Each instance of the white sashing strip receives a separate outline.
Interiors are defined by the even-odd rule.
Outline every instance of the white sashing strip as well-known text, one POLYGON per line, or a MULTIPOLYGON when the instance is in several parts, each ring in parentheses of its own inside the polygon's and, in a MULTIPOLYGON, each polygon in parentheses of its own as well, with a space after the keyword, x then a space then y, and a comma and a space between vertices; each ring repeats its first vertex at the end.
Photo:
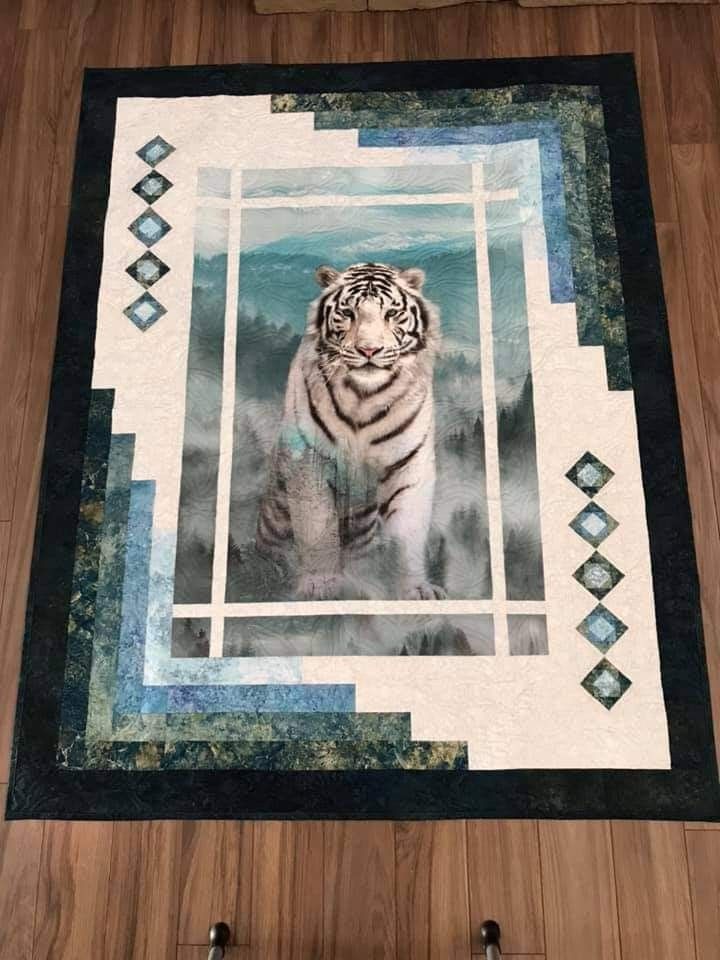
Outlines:
MULTIPOLYGON (((424 205, 472 204, 475 196, 474 194, 416 194, 334 195, 329 194, 246 198, 241 201, 244 208, 297 207, 344 206, 363 206, 424 205)), ((518 189, 506 189, 494 191, 485 198, 497 201, 517 199, 518 189)))
MULTIPOLYGON (((223 367, 223 376, 215 531, 213 565, 210 657, 222 657, 224 637, 224 604, 226 588, 233 447, 233 436, 235 401, 237 321, 241 221, 241 205, 237 202, 230 206, 227 260, 227 283, 223 367)), ((232 175, 231 197, 239 198, 241 194, 241 169, 235 168, 232 175)))
MULTIPOLYGON (((502 603, 506 599, 499 457, 498 450, 494 363, 494 347, 492 313, 491 287, 485 205, 488 196, 484 190, 483 169, 482 164, 473 164, 472 168, 476 238, 476 255, 481 347, 481 366, 486 464, 486 480, 489 538, 491 561, 492 591, 497 602, 502 603)), ((496 656, 509 653, 506 618, 498 615, 495 619, 495 642, 496 656)))
MULTIPOLYGON (((221 616, 231 618, 285 616, 283 617, 342 615, 462 615, 495 614, 497 619, 503 619, 506 613, 528 614, 545 612, 546 606, 544 601, 449 600, 328 600, 321 601, 253 602, 229 603, 223 605, 221 616)), ((208 604, 177 604, 173 612, 176 618, 217 616, 218 607, 208 604)))

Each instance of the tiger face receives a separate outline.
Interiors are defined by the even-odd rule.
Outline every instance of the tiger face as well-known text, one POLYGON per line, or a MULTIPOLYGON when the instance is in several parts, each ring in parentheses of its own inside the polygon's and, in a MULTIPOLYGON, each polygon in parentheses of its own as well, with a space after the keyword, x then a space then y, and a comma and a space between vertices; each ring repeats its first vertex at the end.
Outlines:
POLYGON ((421 269, 401 269, 380 264, 364 263, 351 266, 341 272, 327 266, 318 267, 315 278, 325 291, 316 302, 312 318, 317 336, 317 350, 326 360, 341 364, 354 375, 371 376, 384 370, 391 371, 405 358, 409 360, 427 348, 434 334, 432 309, 420 293, 426 276, 421 269))

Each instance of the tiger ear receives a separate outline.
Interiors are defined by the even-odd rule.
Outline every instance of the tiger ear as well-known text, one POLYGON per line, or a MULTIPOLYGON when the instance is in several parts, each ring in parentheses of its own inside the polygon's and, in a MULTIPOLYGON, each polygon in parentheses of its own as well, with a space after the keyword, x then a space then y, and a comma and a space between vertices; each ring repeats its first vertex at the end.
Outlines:
POLYGON ((317 268, 315 272, 315 279, 321 287, 327 287, 335 283, 340 276, 340 272, 327 265, 324 265, 317 268))
POLYGON ((400 272, 399 278, 412 289, 415 290, 420 291, 425 281, 425 274, 423 270, 418 268, 411 268, 400 272))

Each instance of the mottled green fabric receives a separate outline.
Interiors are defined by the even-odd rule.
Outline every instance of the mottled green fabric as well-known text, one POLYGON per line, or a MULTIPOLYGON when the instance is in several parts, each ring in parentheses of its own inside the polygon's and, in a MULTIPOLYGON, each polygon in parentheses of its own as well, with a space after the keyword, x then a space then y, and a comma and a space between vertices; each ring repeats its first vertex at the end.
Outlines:
POLYGON ((111 722, 114 707, 113 682, 117 669, 117 653, 121 619, 122 594, 125 571, 125 556, 132 467, 134 451, 134 436, 114 435, 111 442, 106 484, 104 517, 101 535, 93 655, 90 679, 86 736, 90 739, 96 738, 99 729, 107 729, 111 722))
POLYGON ((150 740, 145 742, 94 741, 88 744, 76 764, 72 752, 66 757, 70 768, 145 770, 178 769, 313 770, 385 769, 435 770, 468 769, 467 744, 457 742, 433 741, 330 740, 232 741, 176 741, 150 740))
POLYGON ((71 743, 74 738, 84 732, 88 705, 87 692, 95 629, 95 611, 97 595, 97 582, 100 559, 100 540, 105 510, 105 493, 111 433, 111 420, 114 395, 112 390, 93 391, 89 413, 84 456, 72 586, 67 631, 67 647, 61 718, 61 736, 65 744, 71 743))

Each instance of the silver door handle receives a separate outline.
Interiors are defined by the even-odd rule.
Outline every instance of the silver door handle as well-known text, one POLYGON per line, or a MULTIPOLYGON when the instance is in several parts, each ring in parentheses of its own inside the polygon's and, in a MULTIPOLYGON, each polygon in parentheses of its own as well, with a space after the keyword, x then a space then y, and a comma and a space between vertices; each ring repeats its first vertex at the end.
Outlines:
POLYGON ((482 925, 480 931, 481 940, 485 953, 486 960, 501 960, 500 937, 501 932, 499 924, 493 920, 486 920, 482 925))
POLYGON ((221 960, 225 955, 225 948, 229 943, 231 935, 230 928, 223 921, 215 924, 210 928, 209 935, 209 949, 208 960, 221 960))

